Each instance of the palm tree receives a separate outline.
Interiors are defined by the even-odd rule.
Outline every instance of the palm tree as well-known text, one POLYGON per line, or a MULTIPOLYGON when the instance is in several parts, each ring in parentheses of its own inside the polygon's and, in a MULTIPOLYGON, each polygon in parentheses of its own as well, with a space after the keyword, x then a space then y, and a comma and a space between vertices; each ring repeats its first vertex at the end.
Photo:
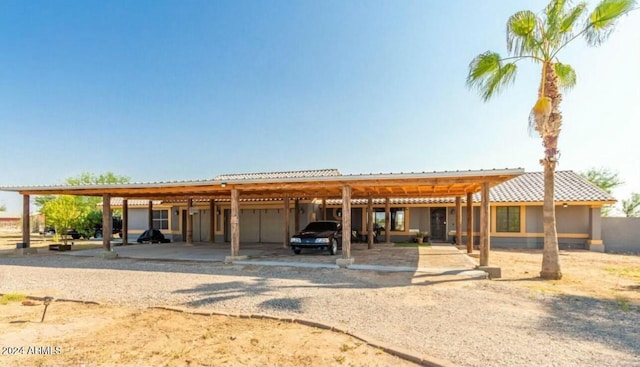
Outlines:
POLYGON ((507 48, 509 56, 504 58, 497 53, 488 51, 477 56, 470 64, 467 85, 478 90, 485 102, 498 93, 501 89, 514 81, 517 69, 517 62, 524 60, 532 61, 541 66, 541 79, 536 100, 529 117, 529 130, 531 134, 534 130, 541 137, 544 149, 544 158, 539 161, 544 169, 544 199, 543 210, 544 244, 542 267, 540 276, 545 279, 561 279, 562 275, 560 267, 554 203, 554 174, 559 154, 557 143, 562 123, 562 117, 559 106, 562 98, 559 88, 568 89, 576 85, 576 73, 570 65, 561 63, 558 58, 561 51, 580 36, 584 37, 589 46, 597 46, 604 42, 612 32, 616 22, 620 17, 633 9, 636 0, 602 0, 589 15, 586 3, 581 2, 573 6, 564 0, 552 0, 540 15, 528 10, 520 11, 511 16, 507 22, 507 48))

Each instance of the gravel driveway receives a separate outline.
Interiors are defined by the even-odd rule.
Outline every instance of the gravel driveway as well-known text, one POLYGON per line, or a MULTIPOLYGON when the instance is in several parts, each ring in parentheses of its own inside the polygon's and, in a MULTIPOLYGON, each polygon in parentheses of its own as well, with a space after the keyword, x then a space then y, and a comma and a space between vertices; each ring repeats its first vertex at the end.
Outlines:
POLYGON ((281 316, 301 317, 347 328, 414 351, 465 366, 640 366, 640 313, 636 308, 625 312, 615 303, 573 296, 551 295, 518 289, 486 280, 473 280, 463 277, 406 273, 389 273, 351 270, 311 269, 247 266, 225 266, 211 263, 139 261, 129 259, 107 260, 96 258, 77 258, 58 255, 0 258, 0 294, 19 291, 32 295, 51 294, 59 298, 69 298, 140 307, 167 305, 175 305, 242 313, 266 313, 281 316))

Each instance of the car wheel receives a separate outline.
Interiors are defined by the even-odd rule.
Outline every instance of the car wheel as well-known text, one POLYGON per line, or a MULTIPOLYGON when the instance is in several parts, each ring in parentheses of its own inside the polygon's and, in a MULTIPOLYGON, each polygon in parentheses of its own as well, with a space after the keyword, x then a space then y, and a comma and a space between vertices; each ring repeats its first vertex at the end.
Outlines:
POLYGON ((294 253, 295 254, 297 255, 301 253, 301 249, 296 247, 292 248, 292 249, 294 253))
POLYGON ((102 238, 102 232, 96 232, 94 236, 95 239, 99 239, 102 238))
POLYGON ((338 247, 337 240, 334 238, 331 243, 330 248, 329 246, 329 251, 331 255, 336 255, 337 253, 338 247))

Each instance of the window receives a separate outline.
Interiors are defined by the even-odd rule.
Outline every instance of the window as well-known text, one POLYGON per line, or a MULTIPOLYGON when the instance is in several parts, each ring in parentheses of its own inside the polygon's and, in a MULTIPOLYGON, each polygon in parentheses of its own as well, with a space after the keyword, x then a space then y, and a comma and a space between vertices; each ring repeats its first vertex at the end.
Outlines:
MULTIPOLYGON (((390 220, 391 227, 391 231, 405 231, 405 212, 404 208, 390 208, 390 213, 391 217, 390 220)), ((380 208, 374 210, 374 224, 377 224, 380 228, 385 228, 385 210, 380 208)))
POLYGON ((520 232, 520 207, 496 207, 496 232, 520 232))
POLYGON ((168 222, 168 210, 153 210, 152 219, 153 217, 153 227, 154 229, 163 230, 167 230, 169 227, 168 222))

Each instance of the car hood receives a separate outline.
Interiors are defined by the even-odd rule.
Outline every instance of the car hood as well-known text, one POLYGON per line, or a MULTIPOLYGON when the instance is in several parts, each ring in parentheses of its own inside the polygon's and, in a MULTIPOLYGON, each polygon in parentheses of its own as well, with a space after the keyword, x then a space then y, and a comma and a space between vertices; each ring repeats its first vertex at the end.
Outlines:
POLYGON ((326 231, 302 232, 294 236, 294 237, 303 238, 326 238, 331 236, 335 234, 335 232, 333 231, 328 230, 326 231))

